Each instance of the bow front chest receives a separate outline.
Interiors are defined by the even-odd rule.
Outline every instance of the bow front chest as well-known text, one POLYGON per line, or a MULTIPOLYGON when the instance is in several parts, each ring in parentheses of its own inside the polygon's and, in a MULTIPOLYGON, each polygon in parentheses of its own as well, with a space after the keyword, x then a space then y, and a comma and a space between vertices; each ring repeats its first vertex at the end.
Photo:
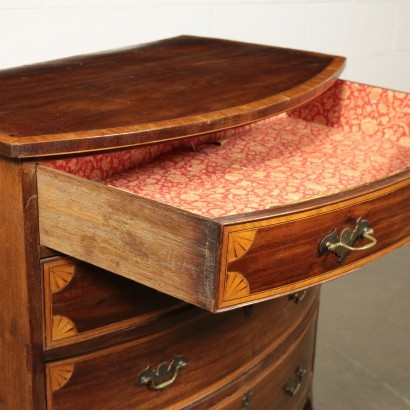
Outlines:
POLYGON ((311 409, 313 370, 320 283, 342 276, 408 242, 410 230, 410 97, 404 93, 338 80, 345 63, 343 57, 207 38, 183 36, 134 47, 0 71, 0 241, 0 363, 0 408, 17 409, 311 409))

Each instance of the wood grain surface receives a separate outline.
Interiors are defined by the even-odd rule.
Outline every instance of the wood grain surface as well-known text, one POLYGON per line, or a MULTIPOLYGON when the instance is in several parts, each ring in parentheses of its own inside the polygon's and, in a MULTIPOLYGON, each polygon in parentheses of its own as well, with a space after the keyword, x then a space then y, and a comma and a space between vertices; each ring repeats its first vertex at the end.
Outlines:
POLYGON ((39 213, 41 236, 41 243, 67 255, 72 256, 128 278, 155 289, 207 309, 213 309, 214 295, 215 270, 219 262, 219 225, 208 219, 199 217, 110 187, 44 167, 39 165, 38 170, 39 213))
POLYGON ((207 403, 208 409, 219 410, 239 410, 243 405, 245 394, 247 394, 249 405, 249 409, 278 410, 291 410, 304 408, 305 403, 309 401, 309 397, 313 376, 313 364, 316 334, 316 321, 315 320, 306 326, 296 340, 289 344, 288 351, 283 355, 279 361, 268 367, 261 372, 250 382, 240 387, 236 393, 221 401, 212 406, 210 402, 207 403), (300 387, 294 396, 286 395, 284 391, 292 380, 293 376, 298 369, 303 369, 305 373, 300 381, 300 387))
POLYGON ((0 71, 1 98, 0 123, 0 153, 9 156, 25 157, 123 147, 204 133, 236 126, 258 120, 301 104, 319 95, 336 80, 344 66, 345 58, 301 51, 206 38, 182 36, 125 49, 77 57, 0 71))
MULTIPOLYGON (((232 272, 242 275, 249 285, 248 295, 240 295, 228 301, 225 289, 229 280, 221 276, 220 298, 225 299, 219 306, 232 306, 237 304, 240 297, 243 302, 292 291, 337 277, 407 242, 410 237, 410 182, 405 180, 385 189, 377 190, 370 194, 313 210, 290 216, 279 217, 253 223, 251 222, 232 226, 225 230, 224 249, 228 249, 223 257, 227 261, 226 268, 227 275, 232 272), (343 264, 339 264, 337 255, 330 253, 324 256, 319 256, 318 247, 321 240, 336 228, 339 235, 343 228, 354 229, 358 217, 369 221, 375 232, 377 244, 368 250, 350 253, 343 264), (229 231, 237 235, 243 231, 255 230, 256 234, 246 253, 235 259, 230 261, 229 244, 229 231)), ((370 241, 363 239, 353 246, 362 246, 370 241)))
POLYGON ((1 235, 0 258, 0 277, 2 282, 0 291, 0 409, 41 409, 45 407, 44 367, 42 361, 42 301, 39 262, 37 206, 35 186, 35 169, 33 165, 10 161, 0 157, 0 223, 1 235))
MULTIPOLYGON (((310 362, 314 353, 309 343, 299 343, 308 324, 315 324, 318 299, 316 290, 304 304, 296 305, 287 298, 277 300, 255 307, 250 314, 245 315, 243 308, 223 315, 202 314, 198 309, 198 315, 190 321, 183 321, 174 327, 146 339, 137 340, 87 354, 47 364, 49 409, 85 407, 107 409, 127 409, 131 408, 154 409, 171 407, 178 408, 189 408, 229 386, 233 386, 245 378, 254 378, 258 373, 254 370, 260 370, 282 358, 289 345, 300 344, 300 349, 305 350, 310 362), (150 364, 156 369, 160 363, 172 361, 174 355, 185 355, 188 365, 179 372, 174 383, 162 391, 151 390, 144 386, 140 387, 135 385, 136 376, 150 364), (69 382, 57 389, 52 389, 53 373, 67 368, 72 369, 69 382)), ((283 377, 287 380, 295 369, 291 368, 283 377)))
MULTIPOLYGON (((126 328, 145 325, 154 320, 167 315, 174 311, 185 308, 185 304, 178 300, 165 295, 120 276, 71 258, 63 257, 49 258, 42 263, 44 277, 46 342, 47 348, 75 343, 107 333, 117 332, 126 328), (58 335, 55 334, 57 318, 65 318, 71 321, 75 327, 76 332, 72 334, 66 332, 58 335)), ((62 328, 61 323, 58 329, 62 328)))
POLYGON ((349 272, 409 241, 410 189, 408 170, 385 180, 306 203, 292 204, 285 206, 263 211, 263 218, 258 212, 223 218, 207 218, 127 192, 42 166, 38 166, 40 233, 41 244, 96 265, 183 300, 214 312, 282 295, 317 284, 349 272), (370 220, 379 240, 376 246, 368 251, 350 254, 341 266, 333 253, 321 258, 318 254, 319 241, 335 228, 353 227, 358 217, 370 220), (238 245, 232 245, 228 237, 233 234, 238 245), (257 234, 246 234, 255 229, 257 234))

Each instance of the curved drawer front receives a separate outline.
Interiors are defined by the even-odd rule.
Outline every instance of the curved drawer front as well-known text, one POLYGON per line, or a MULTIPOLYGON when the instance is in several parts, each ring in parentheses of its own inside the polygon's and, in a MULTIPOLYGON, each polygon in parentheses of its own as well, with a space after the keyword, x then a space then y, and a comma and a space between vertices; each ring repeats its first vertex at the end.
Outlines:
MULTIPOLYGON (((407 171, 379 182, 373 186, 367 186, 302 203, 269 209, 264 211, 212 219, 195 214, 118 189, 39 165, 38 172, 40 238, 42 244, 63 253, 87 262, 175 297, 214 312, 290 293, 328 280, 350 271, 408 241, 410 228, 410 185, 407 171), (347 227, 353 232, 359 220, 368 221, 378 242, 370 249, 350 252, 341 258, 332 251, 320 256, 319 243, 332 232, 337 239, 347 227)), ((363 232, 358 232, 354 241, 346 241, 353 247, 367 247, 371 240, 362 240, 363 232)))
POLYGON ((290 346, 286 353, 278 360, 270 364, 264 369, 256 374, 253 379, 247 382, 242 386, 238 386, 238 391, 225 399, 220 401, 213 399, 209 400, 206 404, 208 409, 231 410, 256 409, 273 410, 302 409, 305 403, 310 399, 312 385, 316 329, 316 320, 314 319, 306 326, 298 337, 290 346))
POLYGON ((344 273, 352 270, 392 248, 408 241, 410 230, 410 190, 407 183, 403 182, 353 199, 299 213, 229 226, 225 228, 219 299, 219 308, 231 306, 304 288, 339 276, 344 273), (372 234, 366 238, 362 236, 365 229, 372 234), (331 241, 338 246, 332 251, 331 241), (346 245, 356 249, 347 250, 346 245))
POLYGON ((94 266, 69 257, 54 257, 42 261, 43 278, 45 298, 45 343, 47 348, 51 348, 70 344, 144 324, 151 320, 159 318, 171 312, 185 308, 186 304, 176 299, 168 297, 142 285, 94 266))
POLYGON ((256 306, 251 309, 240 309, 220 315, 213 315, 199 311, 196 317, 152 336, 84 355, 49 363, 46 367, 49 408, 57 409, 72 408, 95 408, 108 409, 127 409, 131 408, 152 409, 165 408, 168 404, 183 401, 202 401, 220 388, 245 374, 265 357, 275 351, 275 357, 281 356, 287 341, 306 321, 315 310, 318 300, 318 289, 312 289, 299 304, 287 297, 256 306))

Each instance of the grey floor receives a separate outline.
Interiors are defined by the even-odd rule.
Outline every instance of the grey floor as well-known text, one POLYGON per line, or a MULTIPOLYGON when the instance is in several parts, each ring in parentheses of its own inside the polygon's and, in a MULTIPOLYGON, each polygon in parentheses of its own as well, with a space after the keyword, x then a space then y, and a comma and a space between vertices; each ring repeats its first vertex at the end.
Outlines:
POLYGON ((371 263, 351 274, 322 286, 321 301, 315 371, 314 398, 315 410, 410 410, 410 245, 397 250, 375 262, 371 263))

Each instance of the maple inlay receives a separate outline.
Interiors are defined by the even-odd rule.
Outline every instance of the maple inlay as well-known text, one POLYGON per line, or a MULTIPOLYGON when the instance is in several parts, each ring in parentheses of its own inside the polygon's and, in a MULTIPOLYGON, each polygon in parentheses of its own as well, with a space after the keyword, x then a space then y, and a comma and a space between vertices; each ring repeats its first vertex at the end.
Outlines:
POLYGON ((72 263, 68 263, 63 265, 53 266, 49 269, 50 287, 53 294, 65 288, 69 284, 73 277, 75 269, 75 265, 72 263))
POLYGON ((234 260, 238 259, 246 253, 252 244, 256 234, 256 230, 250 230, 248 231, 243 231, 231 233, 229 238, 228 251, 228 262, 234 261, 234 260))
POLYGON ((77 334, 77 330, 75 324, 68 318, 64 316, 57 315, 53 316, 52 331, 52 336, 53 340, 63 339, 64 338, 75 335, 77 334))
POLYGON ((74 370, 74 364, 65 364, 63 365, 55 366, 49 368, 50 383, 52 391, 56 391, 60 389, 68 382, 72 375, 74 370))
POLYGON ((235 272, 228 272, 226 276, 225 290, 224 295, 224 300, 230 300, 235 299, 246 296, 250 295, 250 289, 249 284, 245 277, 241 273, 235 272))

